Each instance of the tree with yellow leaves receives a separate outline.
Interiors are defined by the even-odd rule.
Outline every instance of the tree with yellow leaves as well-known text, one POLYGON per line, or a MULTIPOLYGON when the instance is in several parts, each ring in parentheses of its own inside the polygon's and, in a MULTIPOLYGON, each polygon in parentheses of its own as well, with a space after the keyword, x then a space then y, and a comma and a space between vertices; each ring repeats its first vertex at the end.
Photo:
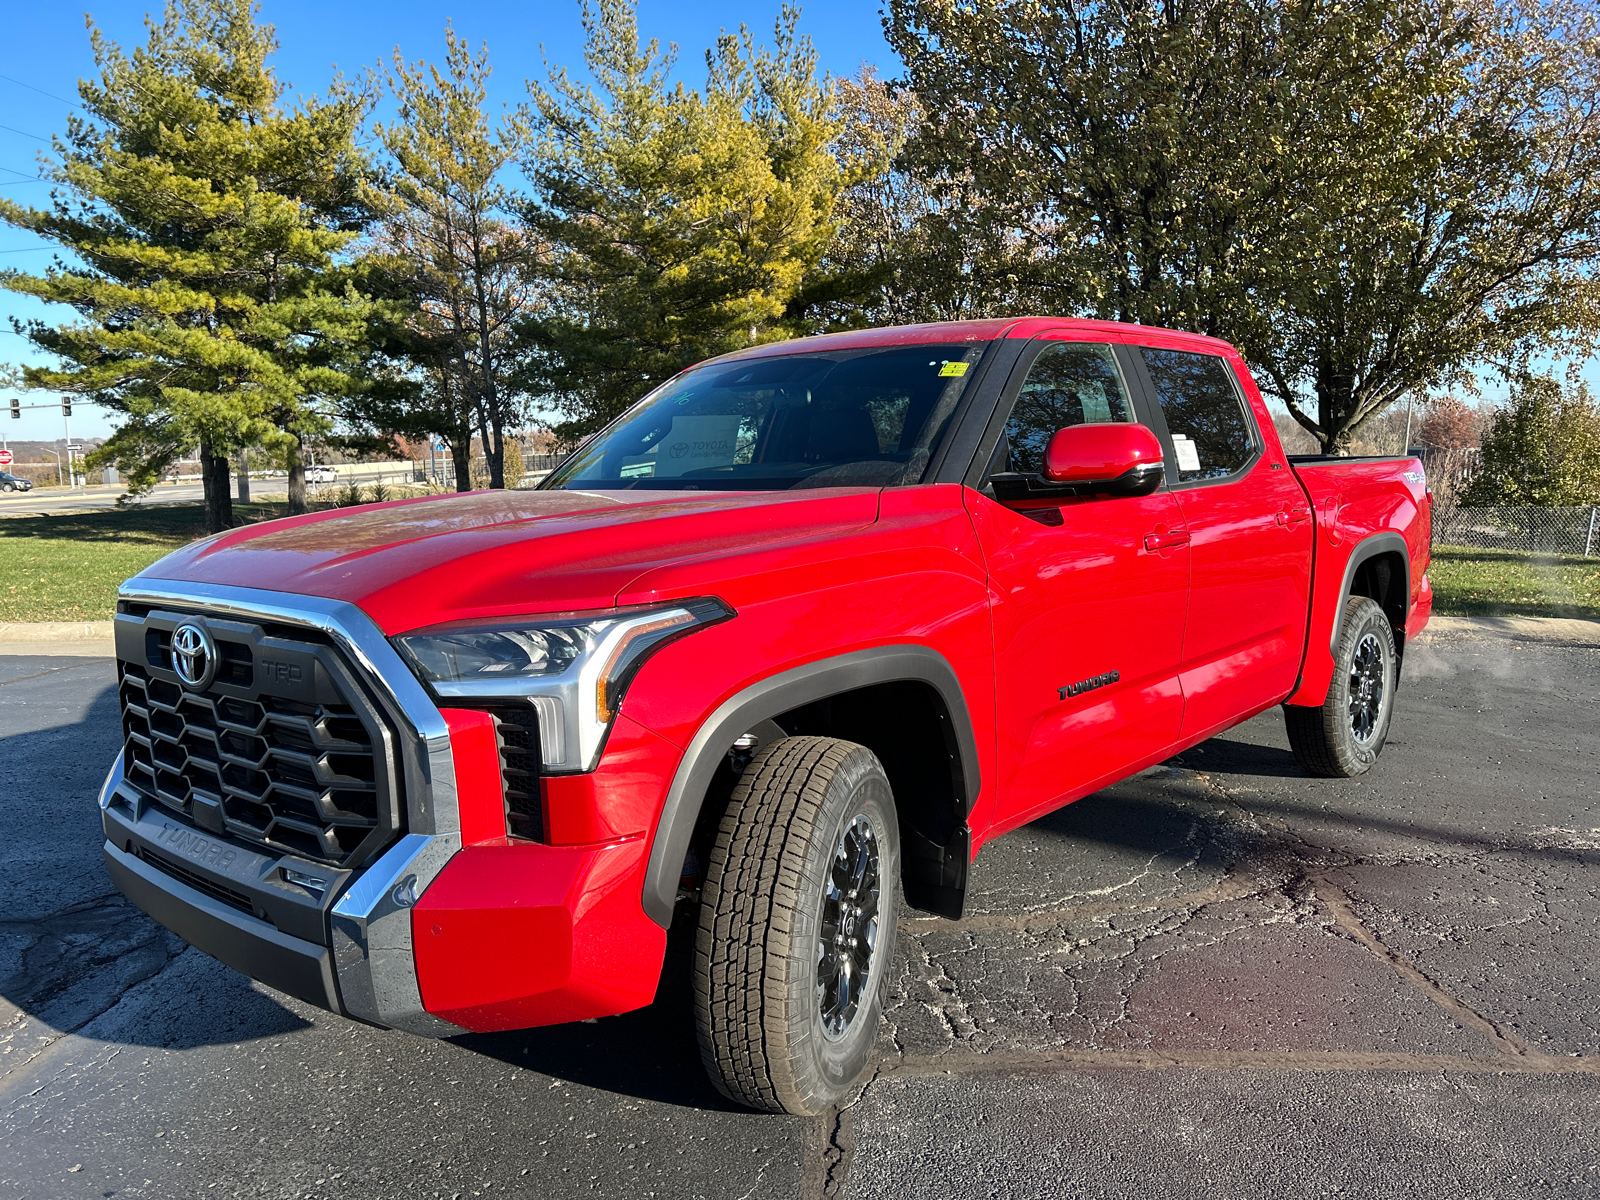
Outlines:
POLYGON ((799 11, 786 7, 777 21, 775 48, 758 47, 747 30, 723 36, 707 55, 707 78, 702 91, 668 83, 676 49, 640 42, 633 0, 585 2, 586 61, 595 86, 579 85, 562 70, 530 86, 539 134, 524 166, 534 194, 523 212, 530 234, 552 250, 542 267, 550 308, 524 323, 524 385, 567 418, 557 432, 570 440, 598 429, 657 384, 700 359, 794 333, 792 307, 832 236, 835 199, 847 179, 829 148, 837 130, 828 82, 818 79, 812 44, 795 32, 799 11))

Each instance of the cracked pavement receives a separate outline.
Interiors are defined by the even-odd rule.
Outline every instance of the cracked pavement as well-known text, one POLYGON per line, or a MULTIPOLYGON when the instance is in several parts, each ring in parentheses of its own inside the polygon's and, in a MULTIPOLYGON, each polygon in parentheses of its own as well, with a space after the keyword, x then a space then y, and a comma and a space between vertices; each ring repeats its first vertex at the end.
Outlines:
POLYGON ((0 810, 7 819, 0 969, 0 1195, 34 1196, 822 1196, 1600 1195, 1600 720, 1600 650, 1479 632, 1431 634, 1409 650, 1391 742, 1373 773, 1353 781, 1307 779, 1292 762, 1276 711, 986 846, 975 866, 968 915, 958 924, 914 915, 902 925, 876 1070, 847 1106, 816 1122, 732 1110, 703 1080, 687 1001, 687 949, 675 944, 658 1004, 608 1021, 436 1043, 359 1026, 255 986, 161 931, 111 892, 100 865, 93 794, 117 741, 110 664, 91 660, 0 657, 0 810))

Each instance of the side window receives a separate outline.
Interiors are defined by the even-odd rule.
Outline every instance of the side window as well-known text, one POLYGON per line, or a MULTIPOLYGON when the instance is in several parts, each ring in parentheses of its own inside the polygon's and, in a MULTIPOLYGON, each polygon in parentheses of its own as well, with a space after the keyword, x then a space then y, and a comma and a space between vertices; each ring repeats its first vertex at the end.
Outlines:
POLYGON ((1093 422, 1127 422, 1134 418, 1110 346, 1079 343, 1054 343, 1044 350, 1032 365, 1015 402, 1004 432, 1010 447, 1009 468, 1002 463, 999 468, 1026 473, 1041 473, 1045 449, 1054 433, 1064 427, 1093 422))
POLYGON ((1141 351, 1174 443, 1174 453, 1181 481, 1224 477, 1242 469, 1256 449, 1241 398, 1225 360, 1213 355, 1166 349, 1142 347, 1141 351))

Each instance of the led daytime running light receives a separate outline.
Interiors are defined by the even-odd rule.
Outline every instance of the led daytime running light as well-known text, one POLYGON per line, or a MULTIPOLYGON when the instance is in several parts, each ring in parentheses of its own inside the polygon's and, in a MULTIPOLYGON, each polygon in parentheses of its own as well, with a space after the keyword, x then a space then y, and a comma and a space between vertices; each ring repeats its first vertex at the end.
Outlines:
POLYGON ((442 706, 479 707, 512 703, 530 706, 537 716, 543 770, 556 774, 593 770, 631 680, 653 652, 678 637, 734 616, 733 610, 715 598, 698 598, 643 608, 552 614, 478 624, 456 623, 400 634, 393 641, 442 706))
MULTIPOLYGON (((629 672, 618 670, 631 648, 637 646, 641 639, 659 640, 652 636, 698 623, 693 613, 678 609, 646 623, 634 626, 618 642, 606 659, 596 679, 595 705, 597 717, 601 723, 609 725, 616 715, 629 672)), ((639 660, 635 659, 634 666, 639 665, 639 660)))

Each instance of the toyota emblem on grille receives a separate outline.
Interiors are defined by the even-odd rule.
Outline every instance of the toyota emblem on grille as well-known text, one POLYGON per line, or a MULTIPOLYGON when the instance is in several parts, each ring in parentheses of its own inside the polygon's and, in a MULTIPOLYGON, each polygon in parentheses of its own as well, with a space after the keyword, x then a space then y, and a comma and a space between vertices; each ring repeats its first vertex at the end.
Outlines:
POLYGON ((182 682, 191 689, 202 690, 212 682, 217 668, 217 656, 215 644, 208 630, 198 624, 184 623, 174 629, 171 638, 171 658, 172 668, 182 682))

